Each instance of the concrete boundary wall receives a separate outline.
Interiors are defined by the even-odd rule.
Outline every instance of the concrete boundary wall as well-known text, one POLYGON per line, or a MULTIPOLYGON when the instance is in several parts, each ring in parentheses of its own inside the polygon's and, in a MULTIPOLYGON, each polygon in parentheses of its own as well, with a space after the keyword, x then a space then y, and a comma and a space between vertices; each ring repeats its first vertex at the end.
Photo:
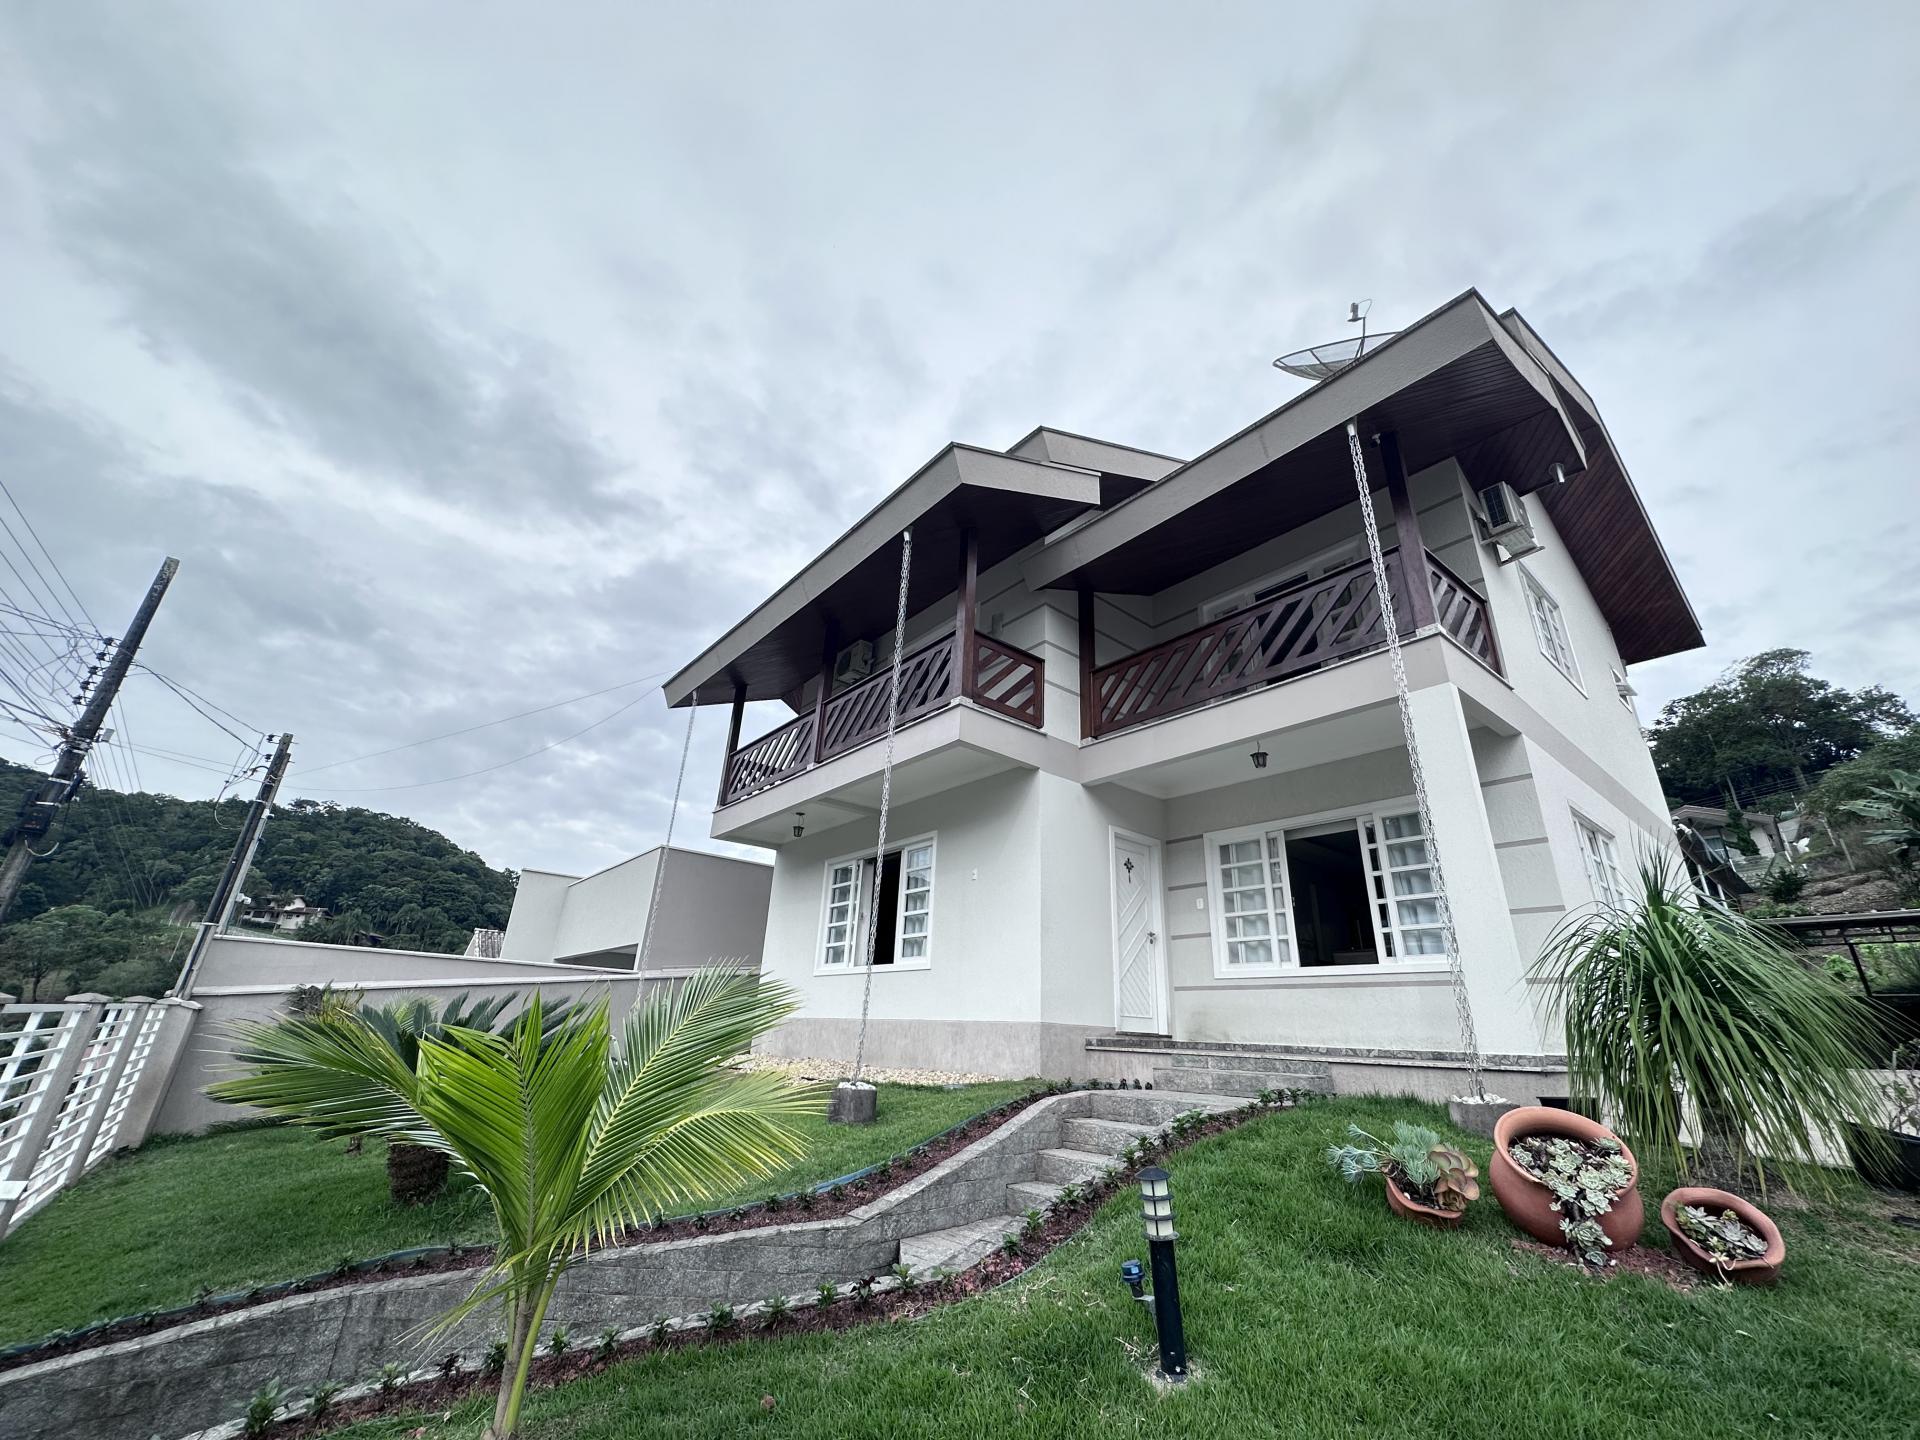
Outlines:
MULTIPOLYGON (((297 1394, 323 1381, 358 1383, 391 1360, 410 1367, 453 1351, 475 1366, 500 1330, 496 1314, 473 1317, 446 1335, 426 1341, 419 1329, 468 1293, 481 1271, 418 1275, 297 1295, 0 1373, 0 1433, 12 1440, 54 1440, 84 1434, 91 1440, 142 1440, 219 1424, 239 1414, 256 1391, 275 1378, 297 1394)), ((562 1281, 547 1320, 578 1335, 645 1324, 658 1315, 685 1315, 811 1289, 824 1279, 842 1283, 877 1274, 897 1261, 901 1239, 1005 1214, 1007 1185, 1033 1177, 1038 1152, 1059 1145, 1062 1123, 1091 1113, 1092 1092, 1074 1092, 1039 1100, 990 1133, 916 1178, 842 1217, 597 1251, 562 1281)))

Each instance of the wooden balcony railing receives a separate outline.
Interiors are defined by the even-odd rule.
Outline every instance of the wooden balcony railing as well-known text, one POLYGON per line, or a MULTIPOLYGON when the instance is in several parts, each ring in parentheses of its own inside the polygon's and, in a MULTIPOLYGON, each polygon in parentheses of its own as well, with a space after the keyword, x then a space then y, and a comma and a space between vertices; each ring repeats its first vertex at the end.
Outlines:
MULTIPOLYGON (((885 735, 892 668, 884 666, 863 680, 830 696, 820 714, 808 713, 735 750, 727 759, 720 799, 723 806, 769 788, 824 761, 846 753, 885 735)), ((1044 718, 1044 662, 1037 656, 977 633, 970 698, 983 708, 1040 729, 1044 718)), ((899 722, 902 726, 949 704, 961 691, 955 663, 957 637, 950 632, 907 652, 902 662, 899 722)))
MULTIPOLYGON (((1386 643, 1377 586, 1370 563, 1363 562, 1293 587, 1256 604, 1092 671, 1089 681, 1094 699, 1089 711, 1094 738, 1179 713, 1246 690, 1291 678, 1386 643)), ((1498 661, 1484 599, 1430 555, 1424 556, 1439 622, 1458 642, 1497 671, 1498 661)), ((1397 548, 1386 553, 1389 582, 1398 592, 1402 585, 1402 558, 1397 548)), ((1413 630, 1405 606, 1395 607, 1403 637, 1413 630)))

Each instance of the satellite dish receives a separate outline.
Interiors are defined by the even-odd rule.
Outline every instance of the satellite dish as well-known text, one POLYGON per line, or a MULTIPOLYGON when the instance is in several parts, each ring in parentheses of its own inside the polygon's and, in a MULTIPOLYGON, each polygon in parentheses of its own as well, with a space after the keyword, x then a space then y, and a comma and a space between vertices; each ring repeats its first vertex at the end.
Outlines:
POLYGON ((1367 333, 1366 321, 1371 304, 1371 300, 1351 303, 1348 322, 1362 326, 1359 336, 1310 347, 1281 356, 1271 363, 1287 373, 1318 382, 1332 377, 1391 339, 1400 332, 1367 333))
POLYGON ((1379 332, 1335 341, 1289 353, 1274 360, 1272 365, 1290 374, 1317 381, 1330 378, 1389 340, 1400 332, 1379 332))

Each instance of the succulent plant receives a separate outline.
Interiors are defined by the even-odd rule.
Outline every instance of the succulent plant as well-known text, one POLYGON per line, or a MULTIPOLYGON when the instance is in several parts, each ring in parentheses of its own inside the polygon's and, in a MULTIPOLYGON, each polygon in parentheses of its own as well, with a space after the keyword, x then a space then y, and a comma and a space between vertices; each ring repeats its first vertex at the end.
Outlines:
POLYGON ((1463 1211, 1470 1202, 1480 1198, 1477 1165, 1466 1154, 1452 1145, 1440 1144, 1430 1151, 1428 1157, 1438 1171, 1432 1187, 1436 1202, 1440 1208, 1452 1211, 1463 1211))

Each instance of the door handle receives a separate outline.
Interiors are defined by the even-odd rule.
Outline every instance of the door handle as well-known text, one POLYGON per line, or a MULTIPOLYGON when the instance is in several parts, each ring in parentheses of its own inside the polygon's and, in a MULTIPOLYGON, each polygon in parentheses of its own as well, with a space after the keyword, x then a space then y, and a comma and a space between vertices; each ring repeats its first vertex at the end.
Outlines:
POLYGON ((1157 945, 1157 932, 1153 931, 1148 931, 1146 937, 1149 944, 1157 945))

